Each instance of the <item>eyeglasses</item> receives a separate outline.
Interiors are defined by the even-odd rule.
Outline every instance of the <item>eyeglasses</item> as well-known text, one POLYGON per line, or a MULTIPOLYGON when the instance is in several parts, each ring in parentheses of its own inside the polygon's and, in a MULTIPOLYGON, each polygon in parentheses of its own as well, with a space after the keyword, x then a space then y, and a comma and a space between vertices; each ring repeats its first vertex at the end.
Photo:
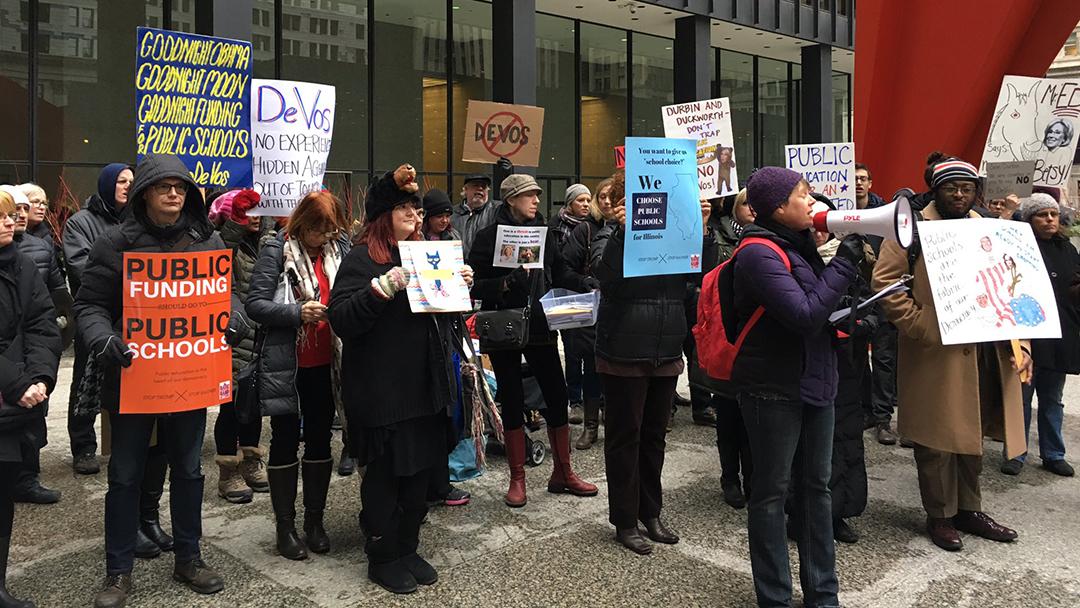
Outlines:
POLYGON ((954 195, 958 192, 965 196, 973 196, 976 192, 976 187, 973 185, 959 187, 951 185, 946 185, 939 188, 939 191, 946 196, 950 196, 954 195))
POLYGON ((13 222, 18 222, 21 216, 17 213, 10 213, 6 214, 0 215, 0 219, 5 219, 3 218, 9 219, 13 222))
POLYGON ((159 183, 152 186, 157 194, 162 195, 168 194, 171 190, 175 189, 176 193, 180 195, 186 195, 189 188, 187 184, 182 182, 180 183, 159 183))
POLYGON ((34 200, 30 202, 32 206, 36 206, 47 207, 48 203, 48 201, 47 200, 43 201, 38 201, 34 200))
POLYGON ((327 240, 332 240, 338 237, 341 233, 341 229, 334 229, 329 231, 321 232, 317 230, 312 230, 311 233, 316 236, 323 238, 327 240))
POLYGON ((870 182, 871 180, 872 179, 868 176, 862 176, 856 175, 854 180, 858 183, 859 182, 870 182))

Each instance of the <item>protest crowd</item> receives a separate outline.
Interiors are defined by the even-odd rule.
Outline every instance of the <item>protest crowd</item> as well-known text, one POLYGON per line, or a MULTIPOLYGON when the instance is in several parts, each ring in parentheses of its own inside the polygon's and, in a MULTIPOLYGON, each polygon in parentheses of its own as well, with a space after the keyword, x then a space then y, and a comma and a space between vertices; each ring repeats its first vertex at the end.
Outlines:
MULTIPOLYGON (((544 496, 526 484, 525 466, 547 448, 551 460, 546 492, 607 501, 612 537, 635 560, 681 538, 665 521, 663 478, 667 430, 678 407, 716 433, 718 496, 733 509, 746 509, 753 585, 759 607, 793 605, 789 540, 797 545, 804 606, 841 606, 834 543, 857 543, 869 496, 863 437, 912 449, 928 540, 945 551, 962 551, 966 535, 1009 544, 1021 535, 984 511, 980 490, 985 437, 1003 442, 1006 459, 997 474, 1020 475, 1036 461, 1027 442, 1036 398, 1039 466, 1059 476, 1073 476, 1062 434, 1064 380, 1080 371, 1080 256, 1063 231, 1071 219, 1060 189, 1038 186, 1027 196, 988 197, 977 165, 936 151, 918 164, 926 183, 887 199, 873 192, 872 167, 854 163, 854 213, 910 205, 916 233, 909 245, 875 232, 832 231, 820 222, 839 206, 790 167, 760 166, 722 196, 693 196, 678 219, 696 226, 686 272, 643 272, 634 259, 639 222, 654 222, 629 163, 601 181, 547 194, 533 176, 504 157, 493 163, 493 174, 470 174, 459 194, 422 186, 408 159, 370 184, 356 210, 326 189, 314 188, 293 199, 287 217, 265 212, 254 188, 206 188, 177 155, 149 154, 102 168, 95 193, 63 225, 51 221, 46 191, 32 183, 0 186, 0 537, 0 608, 32 607, 4 586, 16 503, 47 505, 62 499, 39 474, 46 414, 68 333, 75 357, 66 428, 75 473, 106 476, 103 584, 87 593, 97 608, 119 608, 137 594, 137 560, 172 552, 174 580, 198 594, 217 594, 230 583, 201 553, 207 407, 131 403, 154 339, 221 335, 189 347, 229 356, 226 382, 206 381, 202 388, 217 409, 212 431, 220 501, 241 505, 267 493, 274 517, 264 529, 281 559, 304 560, 335 550, 323 521, 332 509, 351 512, 365 540, 367 578, 390 593, 405 594, 433 584, 453 585, 426 560, 420 533, 430 506, 463 507, 473 498, 454 482, 463 452, 476 472, 486 465, 509 469, 506 508, 526 509, 544 496), (1052 288, 1062 337, 971 343, 943 342, 934 284, 933 226, 983 218, 1032 231, 1052 288), (160 285, 189 280, 221 300, 222 314, 159 318, 140 312, 128 288, 140 259, 160 285), (590 321, 566 327, 546 302, 557 290, 594 295, 590 321), (603 449, 607 485, 577 475, 574 451, 603 449), (349 504, 327 503, 334 472, 359 478, 358 500, 349 504), (221 259, 228 252, 227 293, 217 293, 205 260, 221 259), (550 219, 541 213, 543 196, 561 199, 550 219), (468 309, 437 306, 456 292, 468 309), (675 392, 682 375, 690 376, 690 399, 675 392), (158 516, 167 495, 171 521, 158 516), (153 259, 169 266, 156 278, 153 259)), ((1018 281, 1017 261, 1006 255, 989 281, 1018 281)), ((997 324, 1037 313, 1016 302, 998 311, 997 324)), ((989 314, 1000 291, 995 282, 979 305, 989 314)))

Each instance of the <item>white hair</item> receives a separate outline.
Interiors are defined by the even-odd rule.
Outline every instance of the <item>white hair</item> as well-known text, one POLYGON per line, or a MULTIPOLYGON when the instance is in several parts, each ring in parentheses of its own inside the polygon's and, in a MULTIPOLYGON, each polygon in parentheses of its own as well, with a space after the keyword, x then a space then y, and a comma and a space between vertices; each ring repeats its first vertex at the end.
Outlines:
POLYGON ((34 198, 37 194, 46 201, 48 201, 48 197, 44 189, 35 183, 29 182, 20 184, 16 187, 24 193, 27 198, 34 198))

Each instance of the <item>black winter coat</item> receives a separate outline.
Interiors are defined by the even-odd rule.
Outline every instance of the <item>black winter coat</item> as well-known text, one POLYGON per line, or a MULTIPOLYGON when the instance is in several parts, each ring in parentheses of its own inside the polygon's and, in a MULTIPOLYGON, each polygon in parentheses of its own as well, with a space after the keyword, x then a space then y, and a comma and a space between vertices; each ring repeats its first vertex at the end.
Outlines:
POLYGON ((529 344, 554 344, 556 336, 549 328, 539 299, 553 287, 560 287, 581 293, 591 291, 590 283, 583 277, 569 268, 557 246, 552 229, 547 231, 544 252, 544 267, 539 279, 533 279, 534 268, 527 280, 507 282, 507 277, 517 269, 494 266, 498 225, 543 227, 544 218, 538 213, 534 219, 523 223, 516 220, 511 213, 509 205, 501 205, 495 217, 495 222, 478 233, 468 258, 468 264, 474 269, 474 283, 471 292, 473 298, 483 300, 482 310, 499 310, 524 307, 531 298, 530 336, 529 344), (529 293, 534 282, 536 287, 529 293))
POLYGON ((67 271, 72 293, 76 295, 82 282, 82 276, 93 245, 97 238, 112 226, 119 225, 125 217, 124 213, 113 208, 95 193, 87 199, 82 209, 74 214, 65 222, 62 241, 67 271))
MULTIPOLYGON (((248 316, 244 308, 250 289, 251 279, 262 244, 272 238, 269 228, 271 224, 270 217, 261 223, 259 232, 250 232, 247 228, 228 219, 219 229, 219 233, 225 245, 233 251, 232 272, 232 289, 236 311, 234 327, 237 335, 231 340, 234 378, 237 373, 254 360, 255 340, 259 324, 248 316)), ((250 221, 260 222, 260 218, 254 218, 250 221)))
POLYGON ((397 247, 393 249, 391 263, 380 264, 371 259, 367 244, 359 244, 350 251, 340 267, 330 301, 328 315, 333 330, 342 340, 343 403, 352 436, 364 437, 364 429, 383 427, 445 411, 456 402, 456 374, 451 365, 455 339, 454 324, 460 314, 418 314, 411 311, 406 292, 401 291, 388 301, 376 296, 371 287, 371 280, 402 264, 397 247))
MULTIPOLYGON (((564 241, 561 248, 568 272, 576 274, 592 289, 599 289, 600 285, 593 275, 591 267, 590 247, 593 239, 603 228, 603 222, 595 220, 590 215, 575 227, 564 241)), ((592 326, 562 331, 564 349, 568 355, 575 355, 579 358, 595 357, 596 328, 592 326)))
POLYGON ((872 327, 876 327, 878 320, 875 312, 869 321, 862 321, 870 324, 865 331, 856 332, 855 336, 835 339, 839 380, 834 412, 833 454, 830 487, 832 494, 832 510, 834 519, 859 516, 865 510, 868 496, 868 487, 863 440, 864 422, 863 393, 869 368, 867 348, 872 327))
POLYGON ((1036 239, 1044 261, 1054 292, 1060 319, 1062 334, 1062 339, 1036 339, 1031 341, 1032 357, 1035 367, 1061 373, 1074 374, 1080 373, 1080 308, 1069 292, 1080 269, 1080 255, 1072 244, 1066 238, 1057 237, 1049 239, 1036 239))
POLYGON ((16 236, 15 241, 20 253, 31 260, 37 269, 49 292, 60 291, 66 291, 67 286, 60 268, 54 244, 51 240, 45 240, 27 233, 16 236))

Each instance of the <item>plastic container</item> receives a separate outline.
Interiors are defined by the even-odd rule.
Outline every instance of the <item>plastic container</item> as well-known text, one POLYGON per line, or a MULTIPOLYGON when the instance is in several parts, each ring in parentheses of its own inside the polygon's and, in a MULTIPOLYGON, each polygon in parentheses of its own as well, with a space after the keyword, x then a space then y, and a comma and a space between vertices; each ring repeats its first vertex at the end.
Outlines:
POLYGON ((550 329, 555 330, 569 329, 592 326, 596 324, 600 293, 598 289, 589 293, 583 294, 560 288, 551 290, 540 299, 550 329))

